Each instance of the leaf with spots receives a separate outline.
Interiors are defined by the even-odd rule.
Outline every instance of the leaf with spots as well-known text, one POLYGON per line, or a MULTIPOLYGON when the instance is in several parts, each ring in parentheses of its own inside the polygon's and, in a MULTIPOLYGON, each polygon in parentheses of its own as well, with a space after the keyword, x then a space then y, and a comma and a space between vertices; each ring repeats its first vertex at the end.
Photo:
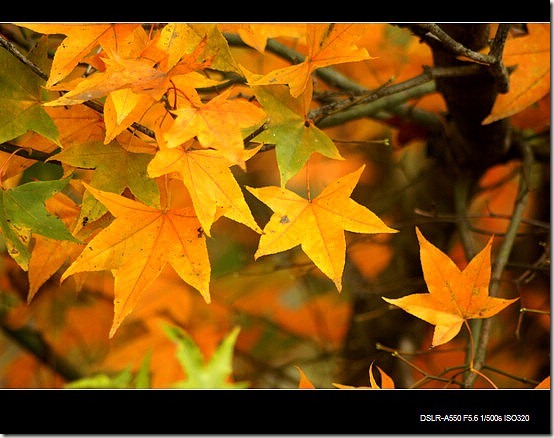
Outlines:
POLYGON ((435 327, 432 343, 433 347, 446 343, 455 337, 459 332, 464 322, 470 319, 479 319, 490 318, 518 299, 506 299, 490 297, 488 291, 491 273, 490 255, 493 238, 491 237, 486 245, 468 264, 465 268, 461 271, 448 256, 424 238, 419 228, 415 228, 420 246, 420 258, 425 281, 430 293, 417 293, 396 299, 382 298, 387 302, 401 308, 407 312, 436 326, 435 327))
POLYGON ((106 206, 115 219, 109 226, 97 234, 87 245, 79 256, 62 275, 61 281, 78 272, 91 271, 111 270, 115 276, 114 295, 114 318, 109 337, 114 335, 124 318, 133 310, 141 295, 162 272, 168 262, 183 280, 200 292, 206 302, 210 303, 209 287, 211 268, 204 234, 197 232, 201 225, 191 205, 178 208, 158 209, 120 195, 99 190, 84 183, 85 187, 92 195, 106 206))
POLYGON ((305 253, 323 273, 333 281, 339 292, 342 288, 342 278, 345 260, 346 245, 344 231, 360 233, 393 233, 398 231, 389 227, 376 215, 370 210, 354 201, 350 196, 365 167, 363 166, 356 171, 339 178, 328 186, 315 199, 306 199, 287 189, 280 187, 246 188, 253 194, 272 209, 274 213, 264 228, 255 254, 255 258, 288 250, 300 245, 305 253))
POLYGON ((80 242, 70 232, 61 219, 48 212, 45 206, 45 201, 63 189, 68 184, 69 179, 47 181, 35 181, 23 184, 14 188, 0 190, 0 227, 8 252, 21 268, 27 271, 29 267, 31 238, 34 233, 53 239, 62 241, 66 240, 74 242, 80 242))

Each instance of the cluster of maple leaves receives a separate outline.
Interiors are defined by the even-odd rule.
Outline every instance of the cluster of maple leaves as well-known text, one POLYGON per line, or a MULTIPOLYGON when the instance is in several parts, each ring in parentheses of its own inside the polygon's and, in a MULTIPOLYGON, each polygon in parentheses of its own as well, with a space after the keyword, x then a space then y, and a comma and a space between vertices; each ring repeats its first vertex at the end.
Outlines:
MULTIPOLYGON (((0 68, 18 71, 16 88, 33 90, 25 117, 32 117, 32 130, 41 136, 51 159, 63 164, 64 174, 59 180, 31 182, 2 191, 0 224, 8 252, 23 270, 30 272, 29 302, 43 284, 69 260, 60 280, 92 271, 112 271, 114 278, 114 315, 110 338, 133 310, 143 293, 168 265, 209 303, 211 266, 206 242, 214 223, 222 216, 242 224, 261 235, 254 259, 299 247, 341 292, 346 250, 345 231, 373 234, 398 232, 366 207, 350 198, 363 172, 364 166, 335 180, 313 198, 308 177, 304 196, 287 188, 287 183, 305 167, 314 152, 333 160, 344 160, 332 139, 307 116, 313 104, 313 74, 318 68, 373 59, 367 51, 355 44, 365 30, 363 24, 334 24, 230 25, 173 23, 149 27, 138 23, 106 24, 60 24, 16 23, 41 35, 62 35, 44 84, 37 80, 36 75, 5 51, 0 51, 0 68), (250 71, 234 59, 223 31, 235 31, 246 45, 262 53, 269 37, 294 37, 305 43, 305 57, 296 63, 261 74, 250 71), (275 148, 280 186, 242 187, 232 171, 233 166, 246 172, 248 160, 268 147, 275 148), (257 223, 244 197, 243 188, 267 205, 273 213, 263 228, 257 223), (82 139, 84 114, 93 111, 83 103, 102 102, 102 111, 82 139)), ((461 271, 448 256, 429 243, 417 228, 422 266, 429 292, 384 300, 434 325, 434 347, 453 339, 468 319, 491 317, 516 300, 488 297, 491 242, 461 271)), ((31 123, 18 115, 3 132, 2 142, 25 135, 31 123)), ((45 65, 47 40, 45 36, 30 55, 37 65, 45 65)), ((508 115, 514 108, 495 109, 486 123, 508 115)), ((10 164, 19 170, 28 164, 15 156, 10 164)), ((380 370, 384 387, 394 387, 393 381, 380 370)), ((371 387, 378 387, 370 369, 371 387)))

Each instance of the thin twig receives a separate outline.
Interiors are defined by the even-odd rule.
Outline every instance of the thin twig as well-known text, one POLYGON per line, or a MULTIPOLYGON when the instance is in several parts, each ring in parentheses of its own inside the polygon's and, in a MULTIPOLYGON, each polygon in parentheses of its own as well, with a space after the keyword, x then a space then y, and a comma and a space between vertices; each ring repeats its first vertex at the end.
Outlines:
MULTIPOLYGON (((499 281, 507 264, 517 235, 517 231, 521 223, 526 206, 529 192, 526 175, 533 163, 533 157, 531 148, 524 143, 521 147, 522 148, 523 162, 522 174, 520 177, 518 193, 515 204, 511 220, 509 224, 504 238, 499 248, 491 275, 491 283, 489 289, 489 296, 494 297, 498 294, 499 285, 499 281)), ((492 318, 483 320, 474 357, 474 370, 481 370, 485 362, 486 355, 492 324, 492 318)), ((466 387, 471 387, 476 379, 477 374, 473 373, 469 375, 464 383, 466 387)))
MULTIPOLYGON (((4 47, 12 55, 21 62, 27 66, 38 76, 44 80, 48 80, 49 75, 46 73, 38 66, 21 53, 14 44, 7 40, 0 34, 0 46, 4 47)), ((154 131, 138 123, 134 122, 131 126, 136 130, 146 135, 151 138, 155 139, 155 135, 154 131)), ((103 105, 94 101, 86 101, 82 104, 102 114, 103 112, 103 105)))

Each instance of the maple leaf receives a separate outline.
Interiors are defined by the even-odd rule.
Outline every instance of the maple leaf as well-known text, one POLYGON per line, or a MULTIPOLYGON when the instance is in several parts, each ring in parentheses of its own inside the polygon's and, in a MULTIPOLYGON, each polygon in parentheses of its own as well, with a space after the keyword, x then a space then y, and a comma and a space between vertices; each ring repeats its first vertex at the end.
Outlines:
POLYGON ((48 106, 73 105, 108 95, 110 92, 125 88, 129 88, 137 92, 143 92, 148 91, 156 99, 160 99, 167 88, 159 86, 168 78, 166 74, 157 67, 154 61, 147 59, 124 59, 115 53, 110 53, 110 57, 103 60, 107 68, 102 72, 96 72, 84 79, 78 78, 72 81, 48 88, 52 90, 70 90, 62 96, 43 105, 48 106))
POLYGON ((0 191, 0 226, 8 252, 21 268, 27 271, 30 257, 30 251, 29 247, 32 234, 35 233, 52 239, 79 242, 69 231, 61 220, 47 211, 44 202, 55 194, 59 192, 68 184, 69 178, 59 180, 30 182, 18 186, 0 191))
POLYGON ((550 53, 550 23, 528 23, 529 35, 522 37, 508 39, 503 54, 503 61, 507 66, 516 65, 516 69, 510 76, 510 88, 508 93, 498 95, 496 99, 490 114, 483 120, 482 124, 488 124, 515 114, 535 103, 545 96, 550 92, 550 66, 551 62, 550 53))
POLYGON ((57 24, 37 23, 14 23, 43 34, 61 34, 66 36, 56 50, 46 87, 50 88, 70 74, 77 65, 96 47, 100 45, 102 48, 115 51, 119 45, 124 47, 123 41, 141 24, 135 23, 119 23, 115 24, 107 23, 94 24, 82 23, 61 23, 57 24))
MULTIPOLYGON (((148 173, 151 178, 174 172, 178 172, 190 194, 196 213, 205 233, 209 236, 212 224, 219 217, 223 215, 247 226, 258 233, 262 232, 252 215, 241 190, 230 168, 232 164, 217 151, 206 149, 179 148, 170 149, 164 148, 158 151, 148 166, 148 173)), ((257 148, 248 152, 251 156, 256 153, 257 148)))
POLYGON ((178 345, 176 355, 186 375, 184 380, 174 383, 172 386, 176 388, 201 389, 217 389, 246 388, 249 384, 246 382, 232 382, 232 368, 233 350, 241 327, 236 327, 226 336, 208 361, 204 360, 202 352, 190 335, 178 327, 174 326, 165 325, 164 330, 169 338, 178 345))
POLYGON ((372 362, 369 368, 369 372, 370 386, 358 386, 346 385, 337 383, 333 383, 333 386, 340 389, 395 389, 395 385, 393 379, 380 368, 381 367, 376 366, 380 374, 381 380, 381 386, 379 386, 375 379, 372 368, 374 362, 372 362))
POLYGON ((251 85, 289 84, 290 92, 293 97, 298 97, 304 92, 311 82, 311 74, 319 68, 336 64, 371 59, 365 48, 358 48, 355 44, 356 40, 360 38, 363 33, 363 25, 346 23, 330 24, 308 23, 307 28, 307 47, 308 52, 304 61, 297 64, 273 71, 254 81, 251 85))
POLYGON ((291 191, 281 187, 246 188, 253 194, 272 209, 274 213, 264 228, 255 256, 256 259, 265 255, 285 251, 299 245, 306 254, 323 273, 333 281, 339 292, 342 288, 342 276, 344 267, 346 246, 344 231, 350 231, 360 233, 394 233, 398 231, 389 227, 375 214, 349 197, 366 165, 364 165, 357 170, 338 179, 325 188, 316 198, 311 200, 303 198, 291 191))
POLYGON ((0 143, 13 139, 31 130, 36 132, 59 145, 59 134, 56 126, 42 106, 43 99, 41 86, 44 82, 28 68, 7 51, 0 47, 0 69, 3 73, 0 77, 0 143))
MULTIPOLYGON (((135 197, 142 202, 153 207, 159 207, 159 191, 156 182, 147 176, 147 167, 149 162, 153 157, 149 154, 135 153, 129 152, 123 148, 115 141, 107 145, 97 141, 93 141, 73 145, 50 158, 50 160, 57 160, 72 166, 88 169, 95 169, 90 185, 103 191, 121 194, 128 187, 135 197)), ((82 203, 80 219, 86 218, 90 221, 96 220, 106 212, 106 207, 92 196, 85 193, 82 203)))
POLYGON ((416 231, 420 247, 420 258, 425 281, 430 293, 417 293, 396 299, 382 298, 387 302, 401 308, 407 312, 436 326, 435 327, 432 343, 432 348, 445 343, 456 337, 464 322, 470 319, 490 318, 518 299, 506 299, 490 297, 488 293, 491 272, 490 257, 493 236, 486 245, 468 264, 462 272, 449 257, 425 238, 416 226, 416 231))
MULTIPOLYGON (((28 267, 29 287, 27 302, 31 301, 41 286, 68 260, 76 258, 83 248, 85 243, 76 242, 71 240, 60 241, 39 235, 36 235, 28 267)), ((72 228, 79 215, 80 209, 68 196, 59 191, 45 202, 47 210, 56 212, 56 216, 61 219, 68 229, 72 228)), ((75 234, 80 238, 79 234, 75 234)))
POLYGON ((115 219, 109 226, 97 234, 87 245, 78 257, 62 275, 61 281, 76 273, 86 271, 112 270, 115 278, 114 318, 110 334, 111 339, 124 318, 133 310, 142 293, 161 273, 168 262, 182 279, 200 292, 206 302, 210 303, 209 285, 211 268, 204 234, 197 231, 201 226, 191 206, 172 209, 160 209, 151 207, 117 194, 102 191, 83 183, 88 191, 106 206, 115 219))
MULTIPOLYGON (((137 58, 124 58, 114 51, 106 50, 107 56, 102 59, 106 69, 100 72, 96 72, 85 79, 79 78, 69 82, 49 87, 50 90, 70 90, 59 98, 45 103, 46 106, 72 105, 99 98, 122 89, 129 89, 134 92, 149 95, 154 101, 160 100, 169 87, 173 75, 183 76, 209 66, 210 62, 205 60, 197 61, 197 59, 204 50, 205 42, 201 41, 196 50, 167 71, 154 59, 148 56, 146 52, 137 58)), ((156 54, 160 59, 167 58, 166 54, 156 54)), ((128 113, 133 107, 128 104, 131 108, 127 109, 128 113)))
POLYGON ((315 387, 311 381, 309 379, 304 372, 300 367, 296 366, 300 374, 300 379, 298 387, 300 389, 315 389, 315 387))
POLYGON ((257 99, 267 113, 269 121, 265 130, 251 140, 267 143, 275 144, 276 156, 280 174, 281 186, 285 186, 289 179, 293 177, 304 165, 310 157, 312 153, 316 152, 333 159, 344 160, 332 140, 309 120, 305 118, 306 110, 301 99, 292 98, 284 86, 275 86, 263 86, 253 87, 257 99))
POLYGON ((305 24, 298 23, 223 23, 218 25, 219 29, 223 32, 237 32, 241 39, 244 43, 262 53, 264 52, 268 38, 289 37, 298 39, 304 36, 305 32, 305 24))
POLYGON ((238 165, 245 170, 245 153, 242 130, 261 124, 266 118, 265 112, 257 106, 243 99, 228 99, 232 90, 228 89, 204 104, 195 90, 184 91, 188 101, 176 110, 172 111, 176 116, 171 125, 164 133, 163 137, 169 148, 174 148, 195 137, 204 148, 212 148, 217 150, 232 163, 238 165))
POLYGON ((537 384, 534 389, 551 389, 551 380, 550 376, 547 376, 547 377, 537 384))

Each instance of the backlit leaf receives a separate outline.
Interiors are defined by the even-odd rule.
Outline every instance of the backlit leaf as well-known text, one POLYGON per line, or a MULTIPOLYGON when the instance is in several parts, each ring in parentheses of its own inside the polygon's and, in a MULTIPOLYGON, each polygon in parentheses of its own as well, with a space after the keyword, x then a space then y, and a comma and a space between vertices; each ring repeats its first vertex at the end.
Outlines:
POLYGON ((111 270, 115 278, 114 320, 110 333, 111 338, 123 320, 134 308, 141 295, 161 273, 165 266, 169 263, 183 280, 199 291, 207 302, 210 302, 209 284, 211 268, 204 234, 198 232, 200 225, 192 207, 187 207, 172 209, 157 209, 113 193, 98 190, 84 183, 88 191, 108 208, 115 220, 91 240, 79 256, 62 275, 61 281, 78 272, 91 271, 111 270))
POLYGON ((291 97, 287 90, 283 93, 280 86, 262 86, 254 87, 255 95, 268 115, 268 121, 267 128, 251 140, 275 145, 276 156, 281 178, 281 186, 285 186, 289 179, 293 177, 304 165, 310 157, 312 153, 316 152, 333 159, 343 159, 332 140, 321 130, 310 121, 306 119, 306 112, 299 100, 291 97))
POLYGON ((398 231, 389 227, 375 214, 349 197, 358 181, 365 165, 358 170, 340 178, 325 188, 315 199, 309 200, 301 197, 292 191, 279 187, 246 188, 253 194, 270 207, 274 212, 264 229, 254 258, 289 250, 299 245, 306 254, 323 273, 333 281, 340 293, 342 286, 342 278, 345 260, 346 245, 344 231, 360 233, 394 233, 398 231))
POLYGON ((525 36, 507 40, 503 56, 503 60, 506 66, 516 66, 515 70, 510 76, 510 88, 508 93, 498 95, 490 114, 482 121, 484 125, 514 115, 538 101, 550 92, 550 69, 551 61, 550 42, 551 36, 549 23, 528 23, 529 34, 525 36))
POLYGON ((464 322, 470 319, 490 318, 518 299, 505 299, 488 296, 488 291, 491 272, 490 256, 493 237, 491 237, 486 245, 469 263, 463 271, 459 269, 449 257, 425 239, 417 227, 416 230, 419 242, 421 263, 425 281, 430 293, 417 293, 396 299, 382 298, 387 302, 401 308, 407 312, 436 326, 431 346, 437 346, 448 342, 458 334, 464 322))
POLYGON ((270 72, 250 85, 288 84, 292 97, 298 97, 303 93, 312 81, 311 75, 316 69, 335 64, 365 60, 371 58, 365 48, 358 48, 355 44, 362 34, 364 27, 360 24, 345 23, 331 24, 309 23, 307 27, 307 34, 308 52, 305 59, 300 63, 270 72))
POLYGON ((204 149, 192 149, 175 148, 159 150, 148 166, 148 172, 151 177, 155 177, 173 172, 177 172, 181 177, 190 194, 196 213, 204 231, 209 237, 212 223, 221 216, 225 216, 247 226, 260 234, 261 230, 254 219, 246 202, 242 191, 230 169, 231 163, 214 150, 204 149))

